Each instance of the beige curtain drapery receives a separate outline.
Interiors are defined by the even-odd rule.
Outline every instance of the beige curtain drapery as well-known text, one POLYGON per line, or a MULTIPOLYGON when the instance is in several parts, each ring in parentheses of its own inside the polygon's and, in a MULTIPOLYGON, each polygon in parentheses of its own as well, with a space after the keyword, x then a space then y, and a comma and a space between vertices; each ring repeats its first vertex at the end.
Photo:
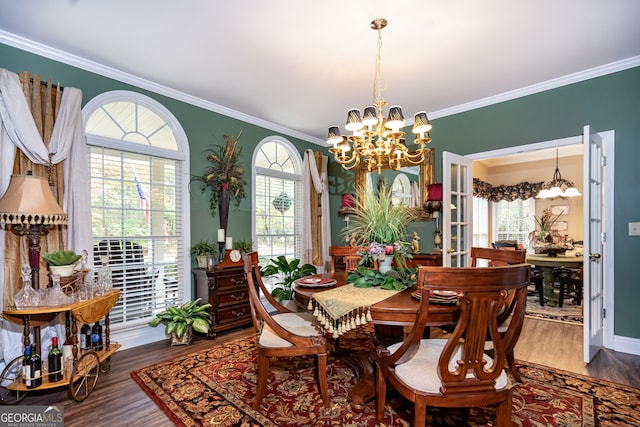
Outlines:
MULTIPOLYGON (((78 252, 84 249, 91 250, 93 243, 91 228, 90 189, 86 139, 82 114, 82 91, 68 86, 63 91, 55 90, 51 84, 41 86, 39 76, 32 79, 25 73, 22 77, 0 67, 0 198, 8 188, 12 173, 33 170, 35 174, 49 178, 55 183, 55 193, 69 219, 67 226, 58 229, 59 235, 50 232, 46 239, 41 237, 41 250, 50 252, 63 247, 78 252), (23 90, 24 85, 31 88, 25 98, 23 90), (16 148, 22 151, 25 157, 16 155, 16 148)), ((23 327, 0 317, 0 354, 4 360, 12 360, 23 352, 23 327)), ((13 265, 6 269, 4 264, 0 271, 0 292, 3 297, 0 301, 12 303, 15 290, 21 288, 21 280, 13 271, 13 265)), ((51 336, 65 336, 64 323, 55 319, 41 329, 41 342, 50 342, 51 336)), ((25 246, 10 256, 17 269, 28 260, 26 239, 16 239, 17 247, 25 246)), ((7 260, 5 240, 14 238, 11 231, 1 228, 0 233, 0 258, 7 260)), ((42 274, 46 278, 45 264, 41 263, 42 274)), ((46 286, 46 280, 40 279, 41 286, 46 286)))
MULTIPOLYGON (((56 117, 59 110, 62 91, 59 85, 53 85, 50 78, 45 82, 41 82, 39 75, 32 75, 28 72, 19 73, 20 82, 24 95, 38 131, 48 150, 56 117)), ((5 234, 5 254, 4 263, 5 281, 4 304, 12 304, 14 294, 21 288, 21 267, 28 259, 28 243, 24 237, 9 232, 5 234)), ((17 148, 12 173, 16 174, 25 174, 30 170, 37 176, 44 177, 48 180, 56 200, 62 207, 63 193, 63 178, 62 163, 55 165, 42 165, 33 163, 21 150, 17 148)), ((40 237, 41 253, 52 252, 65 248, 65 235, 60 226, 56 226, 45 236, 40 237)), ((48 282, 46 263, 41 261, 39 280, 40 287, 46 287, 48 282)))
POLYGON ((318 272, 330 271, 330 262, 329 249, 331 238, 331 234, 329 214, 328 181, 327 169, 328 165, 328 157, 311 150, 306 150, 304 155, 303 164, 303 211, 302 259, 303 263, 310 263, 318 267, 318 272))

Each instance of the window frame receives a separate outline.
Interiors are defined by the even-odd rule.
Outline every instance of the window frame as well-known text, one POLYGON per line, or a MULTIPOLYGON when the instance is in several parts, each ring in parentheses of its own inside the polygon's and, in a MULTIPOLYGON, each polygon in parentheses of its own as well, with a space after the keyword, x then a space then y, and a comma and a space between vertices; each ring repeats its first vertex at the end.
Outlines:
MULTIPOLYGON (((114 102, 131 102, 141 105, 155 113, 163 120, 173 134, 177 144, 177 150, 173 150, 133 143, 95 135, 87 134, 87 156, 93 147, 100 147, 107 150, 111 150, 145 156, 166 159, 180 163, 179 178, 180 182, 175 189, 176 193, 184 195, 189 195, 189 174, 190 168, 188 139, 182 127, 175 116, 165 107, 155 100, 145 95, 135 92, 118 90, 106 92, 96 96, 85 105, 82 110, 82 115, 85 129, 90 118, 101 106, 114 102)), ((121 323, 111 323, 112 340, 117 340, 125 346, 136 346, 165 339, 164 328, 153 328, 147 325, 152 316, 121 323)), ((182 271, 183 282, 179 287, 185 300, 192 298, 191 291, 191 260, 188 249, 190 245, 190 205, 188 197, 183 197, 179 214, 183 219, 176 231, 176 236, 181 236, 183 250, 176 255, 176 264, 178 269, 182 271)))
MULTIPOLYGON (((301 222, 295 225, 297 239, 299 243, 296 248, 295 258, 302 258, 302 252, 301 241, 303 232, 302 227, 302 209, 303 195, 304 191, 302 187, 303 183, 302 168, 303 160, 297 148, 288 140, 279 136, 270 136, 261 140, 254 149, 251 162, 252 173, 251 198, 254 215, 252 215, 252 240, 257 246, 257 238, 256 187, 256 180, 258 175, 263 175, 269 177, 280 179, 295 181, 295 186, 301 190, 294 193, 295 199, 293 204, 297 211, 294 215, 296 220, 301 222), (290 173, 256 166, 257 157, 262 147, 266 144, 272 142, 281 143, 289 154, 289 158, 293 164, 294 168, 298 173, 290 173)), ((261 256, 260 264, 262 265, 270 258, 261 256)), ((258 250, 256 246, 254 250, 258 250)))

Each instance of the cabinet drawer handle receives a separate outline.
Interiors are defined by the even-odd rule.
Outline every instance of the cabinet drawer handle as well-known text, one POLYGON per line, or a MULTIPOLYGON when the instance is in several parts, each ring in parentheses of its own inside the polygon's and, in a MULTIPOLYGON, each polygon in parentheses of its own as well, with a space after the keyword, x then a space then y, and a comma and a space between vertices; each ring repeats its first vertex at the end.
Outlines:
POLYGON ((245 282, 245 281, 244 277, 243 277, 239 279, 231 278, 230 280, 232 284, 236 285, 240 284, 244 284, 245 282))
POLYGON ((231 312, 233 313, 232 314, 237 317, 241 317, 244 316, 244 310, 240 312, 236 312, 235 310, 231 312))
POLYGON ((231 298, 236 301, 240 301, 244 299, 244 294, 239 295, 231 294, 231 298))

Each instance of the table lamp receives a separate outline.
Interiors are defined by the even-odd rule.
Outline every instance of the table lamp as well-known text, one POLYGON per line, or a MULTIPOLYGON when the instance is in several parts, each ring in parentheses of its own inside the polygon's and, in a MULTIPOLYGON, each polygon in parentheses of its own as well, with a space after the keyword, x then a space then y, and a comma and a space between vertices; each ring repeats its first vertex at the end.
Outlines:
POLYGON ((29 261, 32 271, 32 283, 35 290, 39 289, 40 249, 40 237, 46 235, 54 226, 67 224, 68 220, 67 215, 56 201, 46 179, 42 177, 34 176, 30 170, 26 175, 14 174, 5 193, 0 200, 0 226, 11 230, 14 234, 27 237, 29 244, 29 261))

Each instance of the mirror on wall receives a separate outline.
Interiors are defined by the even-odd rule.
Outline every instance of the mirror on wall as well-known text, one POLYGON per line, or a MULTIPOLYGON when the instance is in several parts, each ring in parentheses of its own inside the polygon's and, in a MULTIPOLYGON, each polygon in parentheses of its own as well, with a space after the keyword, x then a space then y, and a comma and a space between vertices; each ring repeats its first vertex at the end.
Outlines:
MULTIPOLYGON (((361 163, 355 171, 356 177, 355 181, 356 189, 360 188, 364 188, 368 191, 375 191, 383 180, 386 185, 391 186, 399 175, 403 175, 408 179, 410 183, 417 182, 417 201, 415 209, 418 211, 418 216, 419 220, 431 220, 432 216, 425 211, 422 207, 427 200, 427 185, 434 182, 434 148, 425 148, 426 153, 424 161, 418 165, 412 165, 404 161, 401 162, 401 168, 397 170, 387 169, 383 169, 382 172, 374 171, 368 171, 366 164, 361 163)), ((364 203, 364 200, 357 200, 356 203, 364 203)), ((398 181, 404 181, 406 178, 399 178, 398 181)))

